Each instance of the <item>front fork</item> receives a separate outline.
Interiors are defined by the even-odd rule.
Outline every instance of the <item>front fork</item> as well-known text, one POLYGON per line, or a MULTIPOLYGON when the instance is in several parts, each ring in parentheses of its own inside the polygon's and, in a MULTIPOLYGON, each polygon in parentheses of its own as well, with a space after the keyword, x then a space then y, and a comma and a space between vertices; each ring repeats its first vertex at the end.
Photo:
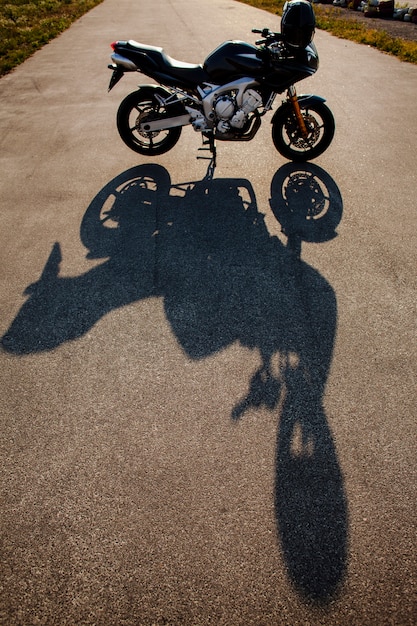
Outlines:
POLYGON ((288 90, 288 98, 291 103, 299 128, 303 138, 306 139, 308 136, 308 132, 300 107, 297 96, 296 90, 294 86, 295 85, 291 85, 288 90))

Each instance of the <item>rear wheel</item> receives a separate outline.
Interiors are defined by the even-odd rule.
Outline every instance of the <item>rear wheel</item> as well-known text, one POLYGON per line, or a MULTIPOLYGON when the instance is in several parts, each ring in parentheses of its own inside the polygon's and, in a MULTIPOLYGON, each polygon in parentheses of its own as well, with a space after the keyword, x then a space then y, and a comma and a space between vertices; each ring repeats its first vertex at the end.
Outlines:
POLYGON ((285 105, 278 110, 273 121, 272 136, 274 145, 280 154, 292 161, 307 161, 315 158, 324 152, 330 144, 334 136, 335 126, 333 115, 329 108, 323 102, 313 102, 309 104, 304 104, 300 100, 300 108, 308 133, 307 137, 303 137, 291 105, 285 105))
POLYGON ((120 105, 117 115, 117 128, 122 139, 129 148, 141 154, 150 155, 158 155, 167 152, 174 147, 181 135, 181 127, 176 127, 150 132, 140 131, 140 125, 144 123, 183 114, 183 107, 178 104, 173 104, 168 107, 161 105, 157 95, 167 98, 170 94, 165 89, 158 87, 144 87, 127 96, 120 105))

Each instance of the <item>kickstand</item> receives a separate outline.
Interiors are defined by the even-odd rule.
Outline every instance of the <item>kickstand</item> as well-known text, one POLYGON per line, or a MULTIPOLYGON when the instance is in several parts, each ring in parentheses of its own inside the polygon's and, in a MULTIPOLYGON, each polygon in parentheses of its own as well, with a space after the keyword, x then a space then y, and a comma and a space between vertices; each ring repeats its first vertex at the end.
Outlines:
POLYGON ((210 158, 211 162, 210 166, 213 170, 216 166, 216 160, 217 152, 215 142, 214 133, 202 133, 203 141, 203 147, 199 148, 199 151, 210 151, 211 157, 198 156, 197 159, 205 159, 210 158))

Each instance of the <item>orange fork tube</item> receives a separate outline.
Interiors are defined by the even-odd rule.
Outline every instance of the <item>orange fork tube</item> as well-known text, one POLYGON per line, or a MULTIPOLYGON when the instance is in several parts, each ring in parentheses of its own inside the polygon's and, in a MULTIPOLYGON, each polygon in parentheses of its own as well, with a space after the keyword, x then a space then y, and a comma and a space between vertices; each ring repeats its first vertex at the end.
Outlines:
POLYGON ((297 96, 295 87, 291 86, 288 90, 289 99, 293 107, 294 113, 296 117, 297 122, 303 138, 307 138, 308 134, 308 131, 303 117, 301 111, 297 96))

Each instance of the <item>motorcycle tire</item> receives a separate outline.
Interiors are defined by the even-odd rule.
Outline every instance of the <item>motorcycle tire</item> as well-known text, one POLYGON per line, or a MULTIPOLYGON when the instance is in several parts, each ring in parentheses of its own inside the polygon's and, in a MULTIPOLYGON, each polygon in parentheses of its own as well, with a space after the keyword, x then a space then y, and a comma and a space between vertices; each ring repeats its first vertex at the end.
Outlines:
POLYGON ((291 106, 287 104, 278 110, 273 121, 272 136, 274 146, 280 154, 291 161, 302 162, 311 160, 322 154, 329 146, 334 136, 335 128, 335 123, 333 115, 329 108, 323 102, 315 102, 304 104, 300 101, 300 109, 309 133, 307 137, 303 138, 291 106))
POLYGON ((120 104, 117 115, 117 126, 120 136, 126 145, 134 151, 144 155, 159 155, 167 152, 173 148, 180 138, 182 127, 176 127, 154 132, 140 132, 138 126, 146 120, 151 121, 184 113, 183 107, 179 103, 170 105, 168 109, 161 105, 156 96, 159 95, 165 98, 171 94, 161 87, 151 86, 144 86, 127 96, 120 104))

